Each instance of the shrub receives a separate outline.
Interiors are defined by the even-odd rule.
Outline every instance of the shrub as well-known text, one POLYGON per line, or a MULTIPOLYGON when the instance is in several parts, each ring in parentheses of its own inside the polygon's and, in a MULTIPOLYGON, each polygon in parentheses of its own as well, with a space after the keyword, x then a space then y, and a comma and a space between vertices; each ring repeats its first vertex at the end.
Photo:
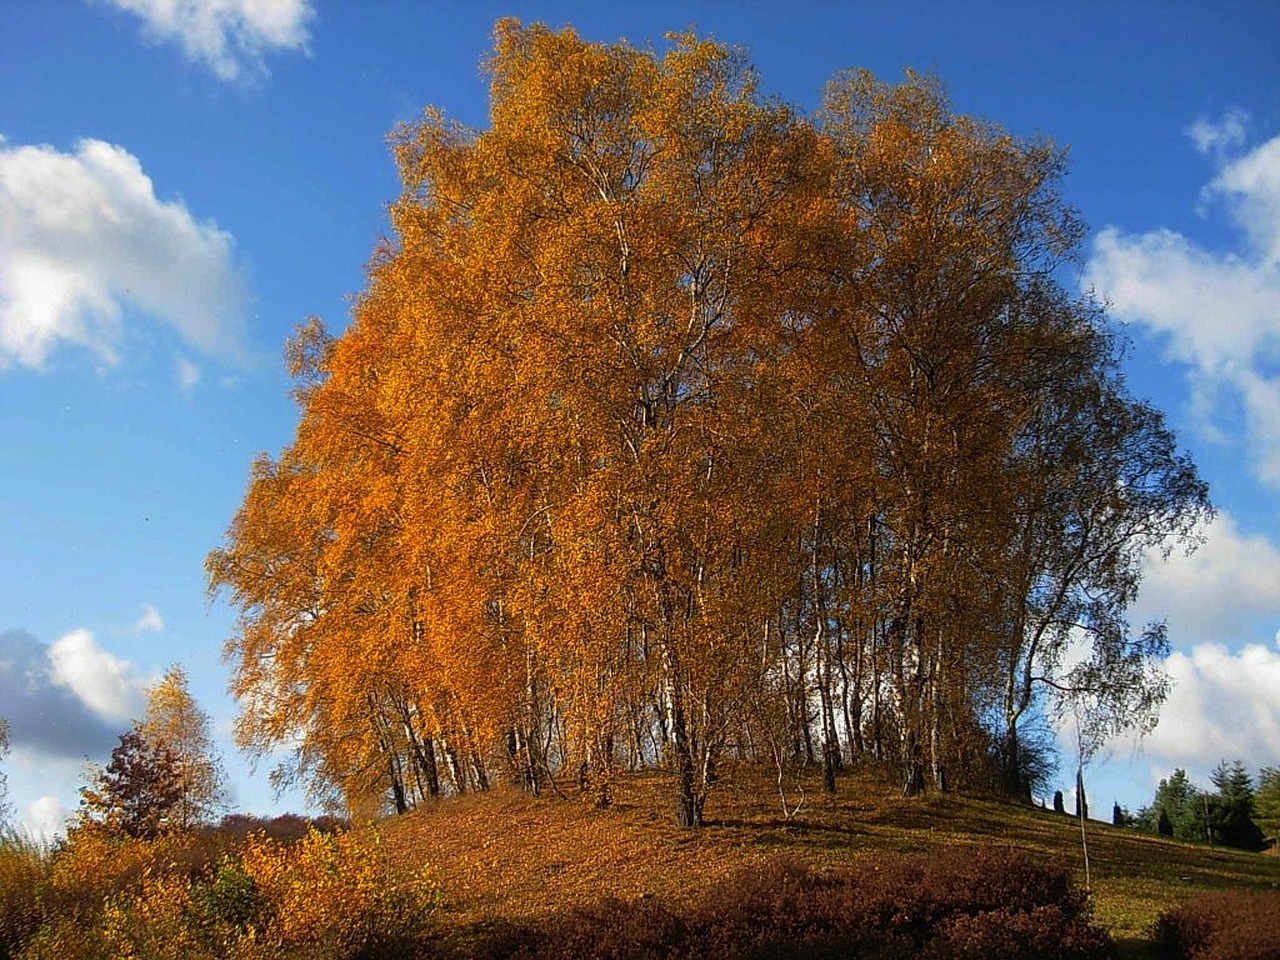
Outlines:
POLYGON ((870 860, 842 873, 821 876, 799 863, 781 860, 716 886, 692 909, 682 914, 645 899, 631 904, 613 901, 499 936, 490 942, 487 956, 584 960, 717 957, 759 960, 922 957, 928 960, 1099 960, 1110 955, 1110 941, 1105 932, 1091 925, 1085 896, 1074 888, 1066 871, 1039 866, 1014 851, 969 848, 948 850, 926 857, 890 857, 870 860))
POLYGON ((293 949, 324 950, 323 956, 344 957, 399 956, 399 950, 423 937, 427 922, 439 899, 428 872, 407 873, 391 863, 376 832, 370 841, 362 841, 353 833, 322 833, 312 828, 303 839, 290 847, 265 838, 250 837, 242 856, 242 866, 265 906, 260 915, 261 939, 293 949))
POLYGON ((42 844, 11 827, 0 827, 0 960, 8 960, 17 956, 33 937, 43 921, 43 908, 41 896, 48 872, 48 851, 42 844))
POLYGON ((197 926, 189 922, 191 882, 184 876, 170 875, 157 877, 145 877, 135 889, 111 900, 104 908, 96 933, 111 956, 139 960, 209 960, 224 954, 209 952, 197 926))
POLYGON ((823 957, 832 955, 833 944, 845 926, 841 908, 848 876, 821 877, 804 865, 787 859, 778 859, 755 871, 744 873, 713 888, 693 911, 692 924, 703 947, 712 955, 750 957, 823 957))
POLYGON ((480 950, 480 956, 490 959, 529 960, 554 957, 558 960, 661 960, 687 956, 688 932, 685 920, 649 898, 631 902, 610 898, 590 907, 581 907, 552 917, 537 926, 509 927, 490 937, 480 950))
POLYGON ((255 879, 248 873, 239 857, 228 857, 223 859, 215 868, 211 877, 193 886, 190 892, 191 909, 198 922, 207 928, 226 928, 241 935, 258 926, 269 911, 269 903, 255 879))
POLYGON ((1274 960, 1280 956, 1280 893, 1241 891, 1236 890, 1203 894, 1161 915, 1155 925, 1153 936, 1159 956, 1173 960, 1274 960))
POLYGON ((102 938, 86 928, 74 918, 62 916, 52 916, 45 921, 21 955, 22 960, 120 960, 110 950, 102 938))
POLYGON ((403 956, 420 943, 437 897, 426 873, 407 874, 390 862, 376 834, 366 841, 351 833, 322 833, 312 828, 295 842, 282 842, 263 835, 249 835, 237 851, 223 852, 235 831, 166 834, 152 840, 134 839, 89 823, 75 829, 53 858, 49 885, 51 918, 33 939, 24 960, 92 960, 127 957, 136 960, 279 960, 284 957, 329 960, 403 956))
POLYGON ((109 901, 131 890, 146 877, 176 875, 193 878, 205 872, 223 850, 216 838, 190 833, 170 832, 151 839, 131 837, 90 821, 85 821, 72 828, 65 839, 56 847, 50 861, 46 898, 50 913, 87 920, 98 915, 109 901))
POLYGON ((990 910, 975 914, 962 913, 941 923, 927 949, 919 955, 924 958, 954 960, 988 960, 992 958, 1034 958, 1038 960, 1068 960, 1072 958, 1103 958, 1111 955, 1108 935, 1094 927, 1074 921, 1061 905, 1044 905, 1025 911, 990 910))

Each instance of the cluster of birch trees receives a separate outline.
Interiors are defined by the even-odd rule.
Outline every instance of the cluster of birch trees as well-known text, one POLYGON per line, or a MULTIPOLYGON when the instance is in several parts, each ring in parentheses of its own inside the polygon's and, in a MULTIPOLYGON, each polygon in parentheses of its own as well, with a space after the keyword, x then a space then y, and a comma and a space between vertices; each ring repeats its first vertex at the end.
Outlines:
POLYGON ((841 767, 868 755, 898 765, 906 792, 968 784, 1024 790, 1035 765, 1020 735, 1029 720, 1068 706, 1094 732, 1150 724, 1162 697, 1160 625, 1132 633, 1125 621, 1146 553, 1184 545, 1210 510, 1205 487, 1157 410, 1129 394, 1118 367, 1120 348, 1099 305, 1070 296, 1056 280, 1081 243, 1082 226, 1060 197, 1063 152, 954 111, 936 80, 912 75, 892 85, 859 71, 837 75, 813 117, 762 95, 741 52, 685 34, 658 50, 584 42, 572 31, 501 21, 490 58, 491 125, 478 132, 431 112, 392 135, 404 186, 346 333, 335 339, 312 321, 288 349, 301 415, 293 444, 255 463, 241 510, 207 564, 211 590, 224 593, 241 614, 229 645, 242 745, 265 754, 291 749, 290 773, 354 807, 372 798, 404 810, 426 797, 512 779, 535 791, 573 779, 605 804, 618 769, 660 765, 672 773, 679 822, 697 826, 719 763, 733 758, 820 763, 831 788, 841 767))

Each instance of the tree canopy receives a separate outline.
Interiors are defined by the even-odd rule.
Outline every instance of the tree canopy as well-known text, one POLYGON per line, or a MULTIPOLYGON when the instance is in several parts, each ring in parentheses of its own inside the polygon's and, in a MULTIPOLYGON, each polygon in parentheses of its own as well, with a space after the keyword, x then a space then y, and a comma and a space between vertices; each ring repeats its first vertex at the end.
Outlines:
POLYGON ((1141 810, 1136 818, 1137 826, 1184 841, 1217 843, 1242 849, 1255 850, 1263 846, 1264 838, 1262 827, 1269 825, 1264 798, 1275 771, 1263 767, 1259 775, 1257 787, 1243 762, 1238 760, 1229 763, 1224 760, 1211 772, 1210 779, 1215 791, 1205 791, 1195 787, 1183 769, 1175 769, 1170 777, 1160 781, 1151 805, 1141 810))
POLYGON ((223 804, 225 775, 211 738, 208 716, 189 693, 186 671, 177 663, 170 665, 163 679, 149 689, 145 715, 136 729, 148 742, 164 746, 173 754, 180 782, 180 795, 176 813, 181 827, 185 828, 209 819, 223 804))
POLYGON ((210 737, 208 717, 189 693, 186 671, 174 662, 162 679, 149 688, 145 713, 121 738, 106 766, 97 770, 81 792, 80 822, 134 837, 150 838, 167 831, 186 830, 211 818, 224 802, 223 783, 225 776, 210 737))
POLYGON ((148 839, 179 826, 182 791, 181 772, 176 755, 163 744, 147 740, 136 727, 122 735, 107 765, 98 771, 91 783, 82 788, 80 822, 91 824, 131 837, 148 839))
POLYGON ((740 51, 682 33, 658 51, 501 20, 489 60, 491 125, 471 131, 432 110, 391 136, 404 187, 345 334, 333 339, 316 320, 301 328, 287 352, 301 414, 294 443, 255 462, 242 507, 207 565, 211 591, 225 591, 241 615, 226 649, 240 703, 239 742, 263 754, 293 746, 292 774, 335 801, 387 796, 400 811, 443 790, 483 789, 498 774, 536 790, 570 772, 604 804, 617 766, 665 765, 673 774, 678 821, 696 826, 722 760, 761 757, 822 763, 831 789, 841 765, 865 754, 898 763, 906 792, 967 782, 1021 789, 1034 765, 1019 736, 1027 721, 1070 699, 1099 735, 1150 720, 1162 696, 1160 626, 1132 636, 1126 622, 1146 551, 1183 544, 1210 510, 1205 487, 1158 412, 1129 393, 1118 368, 1120 349, 1098 304, 1069 296, 1056 279, 1082 239, 1082 225, 1060 197, 1064 152, 954 111, 938 81, 913 74, 893 85, 856 70, 836 76, 814 117, 760 94, 757 74, 740 51))
POLYGON ((1275 845, 1280 846, 1280 768, 1272 767, 1264 767, 1259 772, 1257 789, 1255 797, 1256 822, 1275 845))

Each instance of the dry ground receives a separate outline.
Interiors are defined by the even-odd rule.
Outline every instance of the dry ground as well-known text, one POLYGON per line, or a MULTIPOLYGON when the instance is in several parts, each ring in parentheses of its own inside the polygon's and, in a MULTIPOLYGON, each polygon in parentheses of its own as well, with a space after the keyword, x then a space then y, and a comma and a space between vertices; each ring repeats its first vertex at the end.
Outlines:
MULTIPOLYGON (((716 881, 779 856, 792 857, 826 870, 884 852, 916 852, 951 844, 1004 844, 1021 848, 1037 859, 1065 864, 1085 883, 1078 820, 1035 808, 989 799, 951 795, 903 799, 885 778, 869 773, 843 775, 836 796, 823 795, 817 775, 788 783, 787 800, 793 806, 803 785, 804 803, 793 819, 785 819, 775 777, 761 768, 728 768, 707 804, 705 828, 692 831, 675 827, 670 778, 657 773, 626 776, 617 783, 614 804, 604 811, 573 795, 532 797, 508 788, 443 801, 382 824, 383 839, 405 863, 433 865, 443 892, 443 918, 449 929, 461 932, 483 930, 495 921, 528 919, 607 897, 634 898, 650 895, 672 902, 689 901, 716 881)), ((1280 858, 1190 845, 1089 821, 1088 836, 1096 919, 1116 936, 1124 955, 1141 956, 1140 944, 1158 913, 1200 891, 1230 887, 1280 890, 1280 858)))

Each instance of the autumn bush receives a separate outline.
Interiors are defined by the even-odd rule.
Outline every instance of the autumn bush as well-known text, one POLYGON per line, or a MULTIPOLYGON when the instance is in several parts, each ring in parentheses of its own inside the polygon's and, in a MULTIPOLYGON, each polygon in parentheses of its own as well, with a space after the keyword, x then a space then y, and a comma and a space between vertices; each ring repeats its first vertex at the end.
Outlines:
POLYGON ((74 826, 52 852, 45 899, 49 915, 90 921, 99 915, 108 901, 127 893, 148 877, 178 876, 189 879, 200 875, 228 849, 229 841, 214 835, 175 831, 148 838, 132 837, 96 823, 86 821, 74 826))
POLYGON ((1108 955, 1108 936, 1090 924, 1086 896, 1074 888, 1066 871, 1039 866, 1017 851, 995 848, 949 848, 927 856, 878 858, 832 876, 819 877, 800 865, 781 864, 714 889, 701 905, 696 923, 708 939, 707 950, 724 956, 867 957, 921 956, 944 960, 952 958, 1094 958, 1108 955))
POLYGON ((224 815, 217 825, 202 827, 200 831, 243 843, 251 835, 264 836, 276 841, 286 843, 302 840, 312 829, 321 833, 336 833, 351 829, 350 821, 329 815, 311 818, 289 813, 268 817, 262 817, 240 813, 224 815))
POLYGON ((480 960, 537 960, 554 957, 558 960, 654 960, 687 956, 692 934, 686 918, 651 898, 634 901, 608 898, 592 905, 579 907, 552 916, 533 926, 506 926, 489 935, 475 951, 480 960))
POLYGON ((74 829, 52 858, 45 890, 43 925, 29 934, 23 960, 94 960, 125 957, 140 960, 284 960, 349 960, 408 956, 424 936, 437 901, 436 889, 426 871, 406 872, 390 862, 376 833, 364 834, 308 828, 300 838, 282 840, 257 832, 240 838, 235 830, 170 833, 148 840, 127 837, 93 826, 74 829))
POLYGON ((679 912, 647 899, 628 904, 616 900, 492 937, 481 954, 487 958, 595 960, 641 960, 670 957, 775 958, 807 959, 920 957, 929 960, 1099 960, 1110 955, 1110 937, 1091 923, 1086 900, 1064 871, 1037 865, 1020 853, 998 849, 954 849, 927 856, 878 858, 837 874, 819 875, 804 865, 782 859, 718 885, 688 911, 679 912))
POLYGON ((1172 960, 1276 960, 1280 955, 1280 893, 1234 890, 1203 894, 1165 913, 1157 920, 1153 934, 1158 956, 1172 960))
POLYGON ((250 838, 241 860, 245 874, 253 880, 261 898, 260 938, 290 948, 290 955, 337 957, 396 957, 422 936, 438 898, 428 871, 410 873, 397 869, 389 860, 376 832, 364 840, 351 833, 322 833, 313 829, 298 843, 290 847, 265 839, 250 838))
POLYGON ((35 934, 43 920, 43 907, 41 897, 48 871, 48 850, 43 844, 11 827, 0 827, 0 960, 7 960, 18 955, 35 934))

